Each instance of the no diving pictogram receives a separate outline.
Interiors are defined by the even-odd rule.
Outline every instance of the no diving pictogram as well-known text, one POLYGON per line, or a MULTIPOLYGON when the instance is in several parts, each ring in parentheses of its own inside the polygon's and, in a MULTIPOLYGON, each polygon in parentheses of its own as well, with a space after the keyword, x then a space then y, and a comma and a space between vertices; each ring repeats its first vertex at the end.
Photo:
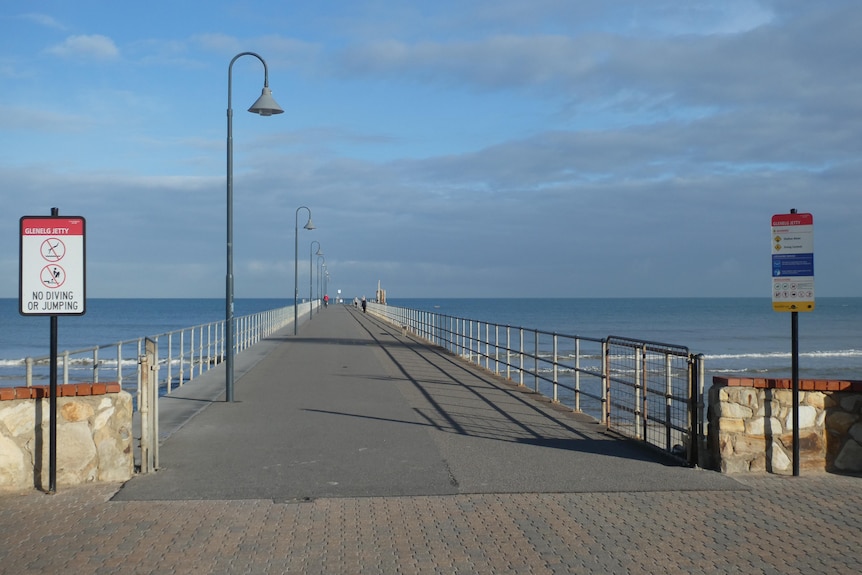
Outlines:
POLYGON ((61 260, 65 256, 66 250, 65 244, 58 238, 52 237, 43 241, 40 248, 40 252, 44 260, 51 262, 56 262, 61 260))
POLYGON ((41 270, 40 277, 41 283, 47 288, 53 289, 61 287, 65 281, 66 278, 65 271, 60 265, 48 265, 41 270))

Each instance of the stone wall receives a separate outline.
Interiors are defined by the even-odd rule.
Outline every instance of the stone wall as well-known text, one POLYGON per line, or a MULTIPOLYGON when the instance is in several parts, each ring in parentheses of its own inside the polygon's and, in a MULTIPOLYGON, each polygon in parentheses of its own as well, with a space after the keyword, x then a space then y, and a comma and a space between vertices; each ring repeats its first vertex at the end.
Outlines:
MULTIPOLYGON (((56 481, 58 487, 97 481, 126 481, 132 476, 134 469, 132 442, 132 397, 115 383, 102 384, 70 384, 57 386, 57 458, 56 481)), ((50 401, 47 386, 0 388, 0 490, 45 489, 49 486, 50 401)))
MULTIPOLYGON (((709 393, 709 449, 714 467, 726 473, 767 472, 792 475, 793 448, 792 401, 791 379, 730 378, 714 377, 709 393)), ((800 380, 799 421, 800 470, 824 470, 833 472, 862 473, 862 381, 800 380)))

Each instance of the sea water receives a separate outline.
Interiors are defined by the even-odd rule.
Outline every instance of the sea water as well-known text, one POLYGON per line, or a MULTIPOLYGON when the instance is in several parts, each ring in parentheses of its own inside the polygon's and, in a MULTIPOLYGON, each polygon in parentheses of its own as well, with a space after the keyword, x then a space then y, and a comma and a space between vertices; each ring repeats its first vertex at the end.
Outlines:
MULTIPOLYGON (((772 311, 770 298, 685 298, 513 299, 483 298, 459 299, 390 299, 389 304, 486 322, 591 338, 619 336, 687 347, 692 353, 705 355, 708 384, 712 375, 737 375, 745 377, 789 377, 791 373, 791 314, 772 311)), ((222 320, 225 314, 224 299, 90 299, 85 315, 58 317, 58 349, 60 353, 162 334, 175 330, 222 320)), ((799 313, 800 378, 835 379, 862 379, 862 298, 818 298, 815 311, 799 313)), ((19 315, 17 299, 0 299, 0 385, 20 385, 26 357, 46 357, 49 353, 49 318, 19 315)), ((235 317, 292 305, 292 300, 273 299, 236 299, 235 317)))
MULTIPOLYGON (((389 299, 390 304, 453 316, 582 337, 599 338, 618 336, 687 347, 691 353, 704 355, 707 374, 778 378, 791 377, 791 314, 773 311, 770 298, 718 298, 478 299, 389 299)), ((800 378, 835 379, 862 379, 862 298, 819 298, 814 311, 798 313, 800 378)))
MULTIPOLYGON (((85 314, 78 316, 58 316, 58 353, 73 351, 160 335, 176 330, 225 320, 225 299, 103 299, 93 298, 87 300, 85 314)), ((18 313, 18 299, 0 299, 0 386, 22 385, 25 372, 25 357, 42 358, 50 355, 50 321, 48 316, 23 316, 18 313)), ((238 317, 292 305, 294 300, 273 299, 235 299, 234 316, 238 317)))

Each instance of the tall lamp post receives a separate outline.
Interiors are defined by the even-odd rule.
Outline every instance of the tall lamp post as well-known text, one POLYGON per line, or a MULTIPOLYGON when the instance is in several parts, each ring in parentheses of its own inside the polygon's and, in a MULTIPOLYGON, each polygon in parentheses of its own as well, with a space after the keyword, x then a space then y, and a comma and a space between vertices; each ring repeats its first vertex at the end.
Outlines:
POLYGON ((319 241, 313 240, 310 245, 309 277, 309 299, 311 303, 310 308, 310 317, 312 316, 313 310, 313 302, 314 298, 313 291, 313 259, 314 255, 322 256, 321 247, 319 241), (313 252, 313 247, 315 243, 319 246, 315 255, 313 252))
POLYGON ((308 222, 305 224, 304 229, 311 230, 316 229, 311 218, 311 210, 305 206, 300 206, 296 211, 295 240, 295 286, 294 309, 294 335, 298 334, 298 232, 299 228, 298 223, 298 215, 300 210, 305 209, 309 214, 308 222))
POLYGON ((230 61, 228 73, 227 139, 227 195, 226 296, 225 344, 227 348, 226 359, 226 402, 234 402, 234 355, 235 351, 233 322, 234 308, 233 255, 233 150, 231 94, 232 90, 232 66, 237 59, 247 55, 256 57, 264 66, 264 84, 261 95, 247 111, 264 116, 268 116, 283 113, 283 109, 274 100, 268 84, 268 69, 265 61, 258 54, 251 52, 243 52, 238 54, 230 61))

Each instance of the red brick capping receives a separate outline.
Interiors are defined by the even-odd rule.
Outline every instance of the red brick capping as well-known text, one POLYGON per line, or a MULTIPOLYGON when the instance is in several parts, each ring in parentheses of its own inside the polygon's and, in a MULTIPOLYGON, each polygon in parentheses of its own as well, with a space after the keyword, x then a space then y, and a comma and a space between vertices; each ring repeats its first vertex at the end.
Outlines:
MULTIPOLYGON (((792 379, 748 378, 742 378, 713 376, 713 384, 718 386, 749 387, 760 389, 792 389, 792 379)), ((799 379, 799 391, 840 391, 862 393, 862 380, 831 380, 799 379)))
MULTIPOLYGON (((110 393, 117 393, 121 391, 120 383, 112 382, 107 383, 89 383, 61 384, 57 386, 57 396, 60 397, 104 395, 110 393)), ((10 387, 0 388, 0 401, 22 399, 41 399, 50 397, 50 386, 46 385, 40 385, 29 387, 10 387)))

